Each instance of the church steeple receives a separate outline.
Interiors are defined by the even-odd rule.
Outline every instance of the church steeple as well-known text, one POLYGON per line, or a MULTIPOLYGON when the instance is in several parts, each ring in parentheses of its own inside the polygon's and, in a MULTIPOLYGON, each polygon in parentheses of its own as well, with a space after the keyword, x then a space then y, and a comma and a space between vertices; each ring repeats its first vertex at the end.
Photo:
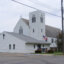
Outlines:
POLYGON ((30 19, 29 23, 30 29, 30 33, 31 37, 33 37, 37 39, 42 40, 43 39, 43 35, 45 35, 45 14, 41 11, 35 11, 31 13, 30 13, 29 17, 30 19))

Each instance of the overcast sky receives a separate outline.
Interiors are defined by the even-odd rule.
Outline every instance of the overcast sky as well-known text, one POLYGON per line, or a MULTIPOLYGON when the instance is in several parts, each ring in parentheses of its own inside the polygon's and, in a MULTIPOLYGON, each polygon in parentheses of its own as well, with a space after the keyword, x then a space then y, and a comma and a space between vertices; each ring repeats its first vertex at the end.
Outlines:
MULTIPOLYGON (((28 7, 24 6, 14 2, 11 0, 0 0, 0 32, 7 31, 13 31, 14 28, 20 17, 28 18, 29 16, 29 12, 31 12, 35 10, 28 7)), ((46 13, 47 12, 60 16, 61 16, 60 11, 60 5, 61 1, 60 3, 61 0, 15 0, 20 2, 28 5, 34 7, 43 11, 47 11, 45 13, 45 23, 48 25, 62 29, 61 28, 61 18, 56 16, 51 15, 46 13)))

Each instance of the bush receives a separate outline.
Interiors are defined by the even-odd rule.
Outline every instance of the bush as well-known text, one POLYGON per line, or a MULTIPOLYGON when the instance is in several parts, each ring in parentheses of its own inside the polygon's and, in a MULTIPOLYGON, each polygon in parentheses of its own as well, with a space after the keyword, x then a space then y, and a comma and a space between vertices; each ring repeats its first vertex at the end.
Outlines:
POLYGON ((52 50, 48 50, 47 54, 48 53, 54 53, 54 51, 52 50))
POLYGON ((39 49, 34 52, 36 53, 42 53, 42 49, 39 49))

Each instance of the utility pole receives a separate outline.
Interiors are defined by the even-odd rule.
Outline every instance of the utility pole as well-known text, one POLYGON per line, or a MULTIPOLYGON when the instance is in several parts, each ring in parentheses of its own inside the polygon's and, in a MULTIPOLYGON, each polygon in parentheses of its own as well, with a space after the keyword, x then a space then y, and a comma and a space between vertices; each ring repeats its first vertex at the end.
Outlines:
POLYGON ((61 14, 62 26, 62 42, 63 46, 62 44, 63 50, 63 54, 64 52, 64 26, 63 15, 63 0, 61 0, 61 14))

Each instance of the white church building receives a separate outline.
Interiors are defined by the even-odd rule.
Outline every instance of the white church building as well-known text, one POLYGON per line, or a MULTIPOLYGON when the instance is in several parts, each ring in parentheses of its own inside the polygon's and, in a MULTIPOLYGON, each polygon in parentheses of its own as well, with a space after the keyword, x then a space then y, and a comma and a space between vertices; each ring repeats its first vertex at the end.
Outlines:
POLYGON ((35 12, 31 12, 29 15, 29 20, 28 20, 24 18, 20 18, 18 22, 15 27, 13 32, 7 32, 5 31, 0 34, 0 52, 4 52, 19 53, 34 53, 35 51, 36 49, 37 51, 38 47, 41 47, 42 49, 45 48, 45 49, 56 48, 57 47, 56 42, 57 44, 57 38, 56 38, 60 31, 60 29, 45 25, 45 13, 41 11, 33 11, 35 12))

